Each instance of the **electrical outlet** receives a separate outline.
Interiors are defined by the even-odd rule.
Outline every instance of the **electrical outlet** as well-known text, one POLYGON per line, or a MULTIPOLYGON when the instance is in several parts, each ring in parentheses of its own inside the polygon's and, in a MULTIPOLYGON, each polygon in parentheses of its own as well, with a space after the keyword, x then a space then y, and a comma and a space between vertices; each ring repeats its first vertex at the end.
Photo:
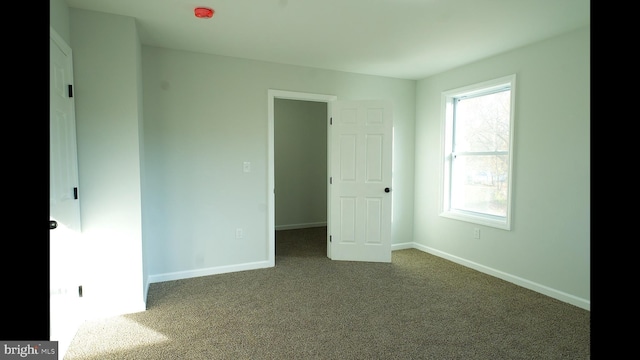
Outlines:
POLYGON ((241 228, 236 228, 236 239, 242 239, 243 237, 243 229, 241 228))
POLYGON ((478 228, 474 228, 474 239, 480 239, 480 229, 478 228))
POLYGON ((251 163, 249 161, 245 161, 244 163, 243 161, 243 172, 248 173, 251 171, 251 163))

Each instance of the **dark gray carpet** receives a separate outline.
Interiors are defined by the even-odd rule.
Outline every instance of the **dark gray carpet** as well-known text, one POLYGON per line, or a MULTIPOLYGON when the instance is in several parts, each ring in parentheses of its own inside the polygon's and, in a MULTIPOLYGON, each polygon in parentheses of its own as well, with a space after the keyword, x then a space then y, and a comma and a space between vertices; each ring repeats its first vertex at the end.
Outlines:
POLYGON ((393 251, 392 263, 372 263, 332 261, 326 257, 326 228, 277 231, 276 246, 276 267, 152 284, 149 290, 147 311, 117 317, 88 321, 79 330, 66 355, 65 360, 114 359, 590 359, 590 312, 415 249, 393 251))

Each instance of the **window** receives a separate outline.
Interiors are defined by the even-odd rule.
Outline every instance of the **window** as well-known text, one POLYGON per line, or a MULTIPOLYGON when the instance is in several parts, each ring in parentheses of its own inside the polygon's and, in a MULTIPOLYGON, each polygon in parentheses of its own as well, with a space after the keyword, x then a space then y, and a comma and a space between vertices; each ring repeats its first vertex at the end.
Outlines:
POLYGON ((444 139, 441 216, 504 229, 510 230, 511 208, 513 128, 515 89, 515 74, 505 77, 462 88, 447 91, 442 94, 444 139))

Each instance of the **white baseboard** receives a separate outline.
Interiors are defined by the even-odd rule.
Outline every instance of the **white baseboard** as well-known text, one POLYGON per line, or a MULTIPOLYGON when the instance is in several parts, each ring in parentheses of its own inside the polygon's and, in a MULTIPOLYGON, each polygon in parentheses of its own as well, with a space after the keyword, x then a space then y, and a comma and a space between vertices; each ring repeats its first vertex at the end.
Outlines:
POLYGON ((149 276, 148 281, 149 284, 153 283, 176 280, 191 278, 196 277, 214 275, 226 273, 243 271, 273 267, 269 261, 260 261, 251 263, 214 267, 185 271, 167 273, 149 276))
POLYGON ((392 250, 398 250, 414 248, 421 251, 443 258, 464 266, 501 279, 523 287, 536 292, 540 293, 581 308, 590 311, 590 301, 563 292, 519 277, 455 256, 417 243, 392 244, 392 250))
POLYGON ((327 222, 316 222, 314 223, 290 224, 288 225, 276 225, 275 228, 276 231, 281 230, 286 230, 299 229, 317 227, 322 227, 327 226, 327 222))
POLYGON ((407 249, 411 249, 415 248, 415 247, 414 243, 409 242, 407 243, 393 244, 391 245, 392 251, 399 250, 407 249))

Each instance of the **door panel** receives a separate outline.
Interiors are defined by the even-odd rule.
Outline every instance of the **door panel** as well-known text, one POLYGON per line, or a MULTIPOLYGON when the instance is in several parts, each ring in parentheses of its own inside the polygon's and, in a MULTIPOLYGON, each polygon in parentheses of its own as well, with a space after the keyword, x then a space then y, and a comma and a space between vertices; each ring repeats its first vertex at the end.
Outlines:
POLYGON ((72 69, 71 50, 55 32, 51 29, 50 42, 50 216, 50 221, 55 221, 56 226, 51 228, 49 235, 50 247, 49 262, 50 308, 50 340, 58 342, 59 357, 62 358, 76 331, 83 318, 79 288, 82 283, 81 278, 82 271, 78 264, 82 256, 80 236, 81 227, 78 194, 78 177, 74 104, 69 87, 72 83, 72 69))
POLYGON ((331 153, 330 158, 331 181, 330 190, 330 224, 331 248, 330 257, 334 260, 385 262, 391 262, 391 193, 384 190, 391 187, 392 165, 392 109, 389 101, 335 101, 330 104, 332 121, 330 128, 331 153))
POLYGON ((57 42, 51 39, 50 44, 50 122, 49 126, 50 134, 50 210, 56 221, 63 224, 68 228, 80 232, 80 222, 79 205, 74 192, 78 185, 78 179, 76 148, 76 138, 73 99, 69 97, 69 85, 71 85, 71 71, 68 64, 70 60, 57 42))

